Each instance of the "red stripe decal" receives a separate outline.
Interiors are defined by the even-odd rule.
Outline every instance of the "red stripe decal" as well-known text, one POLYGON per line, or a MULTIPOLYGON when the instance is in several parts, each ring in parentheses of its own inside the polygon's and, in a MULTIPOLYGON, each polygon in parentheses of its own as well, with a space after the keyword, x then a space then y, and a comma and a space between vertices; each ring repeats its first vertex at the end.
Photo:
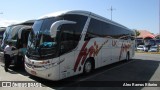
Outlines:
POLYGON ((119 61, 121 58, 123 53, 126 52, 126 54, 128 50, 131 46, 131 44, 125 45, 127 44, 122 44, 119 57, 119 61))
POLYGON ((89 41, 86 41, 83 45, 81 50, 77 58, 74 68, 74 73, 77 69, 78 65, 80 62, 80 61, 82 58, 83 56, 83 59, 86 59, 87 55, 86 53, 87 51, 86 45, 87 45, 89 41))
MULTIPOLYGON (((89 57, 94 57, 97 56, 98 53, 99 53, 100 49, 103 47, 103 45, 105 45, 108 42, 108 40, 106 41, 99 47, 98 44, 96 43, 96 41, 94 42, 94 45, 92 45, 89 49, 86 47, 89 41, 86 41, 82 47, 82 48, 78 56, 75 65, 74 65, 74 72, 76 72, 77 69, 80 62, 81 61, 81 65, 83 65, 88 55, 89 55, 89 57), (82 60, 82 61, 81 60, 82 60)), ((81 70, 81 69, 80 69, 81 70)))

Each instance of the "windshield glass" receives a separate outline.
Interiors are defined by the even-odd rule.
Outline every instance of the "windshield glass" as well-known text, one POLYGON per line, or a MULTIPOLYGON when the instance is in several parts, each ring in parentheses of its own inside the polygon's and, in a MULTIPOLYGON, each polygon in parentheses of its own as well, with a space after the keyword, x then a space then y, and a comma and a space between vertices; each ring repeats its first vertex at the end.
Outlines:
POLYGON ((144 48, 144 46, 138 46, 138 48, 144 48))
POLYGON ((8 33, 12 27, 13 26, 8 26, 6 29, 6 30, 3 35, 3 40, 2 41, 1 48, 4 49, 4 47, 5 47, 8 36, 9 36, 8 33))
POLYGON ((151 49, 157 49, 157 47, 153 46, 155 47, 151 47, 151 49))
POLYGON ((6 29, 6 30, 3 35, 3 40, 2 41, 1 48, 4 49, 4 47, 5 47, 7 42, 9 41, 13 43, 12 44, 16 47, 17 38, 18 36, 18 31, 24 26, 22 25, 14 25, 16 26, 12 25, 14 26, 8 26, 6 29))
POLYGON ((3 37, 3 33, 5 32, 5 29, 1 29, 0 27, 0 39, 4 38, 3 37))
MULTIPOLYGON (((0 33, 0 45, 2 45, 3 33, 4 35, 5 30, 1 30, 0 33)), ((0 51, 3 51, 3 49, 4 48, 0 47, 0 51)))
POLYGON ((17 26, 12 26, 7 33, 7 36, 5 40, 7 40, 4 42, 8 41, 12 42, 12 44, 16 47, 17 40, 18 36, 18 31, 24 26, 22 25, 15 25, 17 26))
MULTIPOLYGON (((74 42, 72 42, 74 46, 68 46, 69 47, 75 47, 70 49, 68 49, 64 47, 63 53, 66 53, 74 49, 77 45, 79 40, 80 40, 80 36, 85 24, 87 18, 86 16, 70 14, 66 15, 63 15, 61 16, 48 18, 35 21, 35 22, 32 28, 33 29, 30 34, 29 36, 28 43, 27 52, 26 54, 28 58, 36 60, 44 60, 57 57, 57 56, 61 54, 58 52, 62 51, 60 49, 60 43, 61 43, 67 40, 68 43, 69 43, 70 39, 71 36, 74 42), (73 24, 69 25, 69 27, 65 25, 60 25, 58 28, 57 34, 56 37, 51 38, 50 33, 50 31, 51 25, 55 22, 60 20, 67 20, 76 22, 76 24, 73 24), (68 34, 67 30, 71 30, 68 32, 72 32, 75 34, 68 34)), ((67 46, 68 45, 68 44, 64 44, 67 46)))
POLYGON ((50 27, 52 24, 56 19, 57 18, 47 18, 49 19, 39 20, 34 23, 34 24, 32 28, 33 28, 33 29, 30 34, 29 37, 28 46, 28 50, 26 51, 28 51, 27 55, 30 56, 31 54, 33 58, 34 57, 36 59, 41 58, 41 59, 53 56, 55 56, 56 52, 56 43, 55 38, 51 38, 50 35, 50 27))

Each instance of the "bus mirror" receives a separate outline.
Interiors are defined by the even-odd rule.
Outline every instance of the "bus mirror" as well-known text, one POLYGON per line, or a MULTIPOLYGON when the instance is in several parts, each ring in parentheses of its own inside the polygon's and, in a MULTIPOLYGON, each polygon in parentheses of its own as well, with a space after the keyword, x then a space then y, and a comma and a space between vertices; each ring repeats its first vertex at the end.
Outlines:
POLYGON ((60 20, 55 22, 51 25, 50 32, 50 34, 53 39, 54 36, 55 38, 58 30, 58 27, 64 24, 76 24, 76 22, 72 21, 64 20, 60 20))

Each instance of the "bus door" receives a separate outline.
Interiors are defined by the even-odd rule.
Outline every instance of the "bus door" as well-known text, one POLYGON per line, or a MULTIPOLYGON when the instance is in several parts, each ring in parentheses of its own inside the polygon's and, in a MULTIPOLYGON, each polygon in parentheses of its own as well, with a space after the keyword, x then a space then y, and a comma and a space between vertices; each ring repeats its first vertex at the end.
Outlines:
POLYGON ((75 50, 74 50, 76 46, 75 45, 74 36, 75 36, 73 28, 72 29, 71 25, 63 24, 65 25, 62 25, 59 32, 60 33, 59 37, 60 35, 59 42, 59 54, 60 58, 59 56, 60 62, 60 79, 68 77, 72 75, 73 75, 73 69, 75 61, 75 50))
POLYGON ((28 40, 29 32, 30 34, 31 29, 27 29, 29 30, 23 30, 22 33, 22 40, 23 44, 27 44, 28 40))

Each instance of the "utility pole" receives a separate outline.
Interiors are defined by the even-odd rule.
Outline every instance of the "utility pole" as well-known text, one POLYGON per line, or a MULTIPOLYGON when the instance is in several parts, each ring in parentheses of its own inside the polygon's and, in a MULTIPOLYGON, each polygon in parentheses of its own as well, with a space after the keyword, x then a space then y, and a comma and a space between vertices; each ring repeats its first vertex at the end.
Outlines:
MULTIPOLYGON (((160 0, 159 1, 159 35, 157 36, 160 36, 160 0)), ((160 52, 160 44, 156 46, 158 47, 158 52, 160 52)))
POLYGON ((160 0, 159 1, 159 36, 160 34, 160 0))
POLYGON ((113 8, 112 9, 112 5, 110 9, 107 10, 111 11, 111 21, 112 19, 112 15, 114 10, 117 10, 113 8))

